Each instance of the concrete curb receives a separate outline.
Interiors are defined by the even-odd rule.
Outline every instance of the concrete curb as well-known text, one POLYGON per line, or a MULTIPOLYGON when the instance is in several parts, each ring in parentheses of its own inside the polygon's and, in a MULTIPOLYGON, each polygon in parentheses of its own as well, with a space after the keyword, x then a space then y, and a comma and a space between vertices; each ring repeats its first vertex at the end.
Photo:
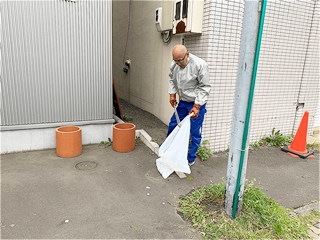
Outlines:
POLYGON ((156 143, 152 141, 152 139, 149 135, 145 130, 141 129, 142 130, 136 130, 136 138, 139 137, 140 137, 140 140, 148 147, 158 156, 159 156, 159 145, 156 143))
POLYGON ((304 215, 310 214, 312 210, 319 210, 320 208, 320 201, 316 201, 318 202, 314 202, 304 206, 298 208, 293 211, 295 213, 299 215, 299 214, 304 215))
MULTIPOLYGON (((306 215, 311 213, 313 209, 314 210, 319 210, 320 208, 320 201, 317 201, 301 207, 296 209, 292 212, 292 215, 306 215)), ((320 219, 317 219, 315 223, 314 224, 309 226, 309 228, 308 233, 310 238, 313 239, 319 240, 320 238, 320 219)))

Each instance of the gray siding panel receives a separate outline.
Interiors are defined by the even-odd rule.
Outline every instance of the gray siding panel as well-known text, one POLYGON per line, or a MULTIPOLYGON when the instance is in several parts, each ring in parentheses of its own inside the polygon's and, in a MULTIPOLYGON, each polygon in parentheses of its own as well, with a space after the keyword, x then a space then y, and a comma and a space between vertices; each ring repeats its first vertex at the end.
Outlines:
POLYGON ((112 96, 112 1, 98 1, 82 0, 75 3, 58 0, 54 1, 15 1, 1 2, 1 59, 2 63, 1 76, 1 126, 81 121, 91 121, 109 119, 113 119, 112 96))

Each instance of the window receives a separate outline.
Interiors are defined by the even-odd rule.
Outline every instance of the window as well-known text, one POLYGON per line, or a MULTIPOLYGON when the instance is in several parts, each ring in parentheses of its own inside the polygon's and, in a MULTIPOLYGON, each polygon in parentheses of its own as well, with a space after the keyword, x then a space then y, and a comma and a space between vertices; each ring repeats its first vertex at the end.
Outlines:
POLYGON ((181 1, 180 1, 176 3, 176 9, 175 20, 179 20, 181 17, 181 1))
POLYGON ((187 18, 188 16, 188 0, 183 0, 183 5, 182 18, 187 18))

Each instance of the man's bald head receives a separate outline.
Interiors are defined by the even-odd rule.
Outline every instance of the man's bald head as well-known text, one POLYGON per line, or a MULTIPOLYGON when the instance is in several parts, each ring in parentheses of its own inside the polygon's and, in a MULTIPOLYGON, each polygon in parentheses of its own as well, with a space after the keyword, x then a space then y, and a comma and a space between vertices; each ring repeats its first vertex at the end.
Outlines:
POLYGON ((173 48, 172 53, 173 57, 175 55, 180 55, 184 56, 187 52, 187 50, 185 46, 183 45, 177 45, 173 48))
POLYGON ((176 63, 179 66, 183 68, 186 66, 188 57, 189 57, 189 53, 187 51, 186 47, 183 45, 177 45, 173 48, 172 53, 173 59, 176 63))

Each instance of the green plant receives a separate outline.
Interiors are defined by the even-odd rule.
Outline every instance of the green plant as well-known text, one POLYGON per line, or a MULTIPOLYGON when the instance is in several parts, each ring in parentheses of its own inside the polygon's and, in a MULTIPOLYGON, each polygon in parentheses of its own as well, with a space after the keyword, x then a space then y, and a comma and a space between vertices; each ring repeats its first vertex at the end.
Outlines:
POLYGON ((320 151, 320 143, 307 143, 306 146, 307 149, 310 150, 316 150, 320 151))
POLYGON ((183 214, 184 218, 192 222, 192 225, 203 235, 203 239, 304 239, 308 238, 308 224, 312 223, 315 218, 319 218, 320 212, 318 211, 311 213, 310 215, 293 217, 290 216, 291 210, 283 207, 265 194, 258 188, 253 186, 253 181, 246 183, 243 198, 242 213, 234 219, 227 215, 223 209, 224 196, 225 190, 225 182, 208 186, 204 186, 190 193, 179 200, 179 204, 178 211, 183 214))
POLYGON ((157 139, 151 139, 152 142, 157 142, 159 140, 157 139))
POLYGON ((135 141, 139 141, 140 139, 140 137, 136 137, 135 140, 135 141))
POLYGON ((273 128, 271 135, 267 137, 263 137, 260 141, 256 141, 256 142, 250 144, 250 146, 254 146, 258 147, 262 145, 264 145, 280 147, 284 145, 289 145, 289 143, 291 143, 293 139, 292 136, 286 136, 281 133, 280 134, 280 130, 276 131, 275 132, 275 128, 273 128))
POLYGON ((108 138, 108 141, 101 141, 101 144, 105 145, 105 147, 107 147, 111 145, 112 145, 113 142, 112 142, 110 138, 108 138))
POLYGON ((256 141, 254 143, 248 144, 251 146, 258 147, 263 144, 259 142, 261 141, 256 141))
POLYGON ((201 143, 203 144, 200 144, 196 153, 201 159, 203 161, 209 158, 210 155, 212 155, 212 150, 208 148, 205 146, 203 145, 209 144, 209 141, 207 140, 205 140, 201 143))
POLYGON ((122 119, 125 121, 131 121, 134 119, 131 117, 127 117, 124 115, 122 115, 122 119))

